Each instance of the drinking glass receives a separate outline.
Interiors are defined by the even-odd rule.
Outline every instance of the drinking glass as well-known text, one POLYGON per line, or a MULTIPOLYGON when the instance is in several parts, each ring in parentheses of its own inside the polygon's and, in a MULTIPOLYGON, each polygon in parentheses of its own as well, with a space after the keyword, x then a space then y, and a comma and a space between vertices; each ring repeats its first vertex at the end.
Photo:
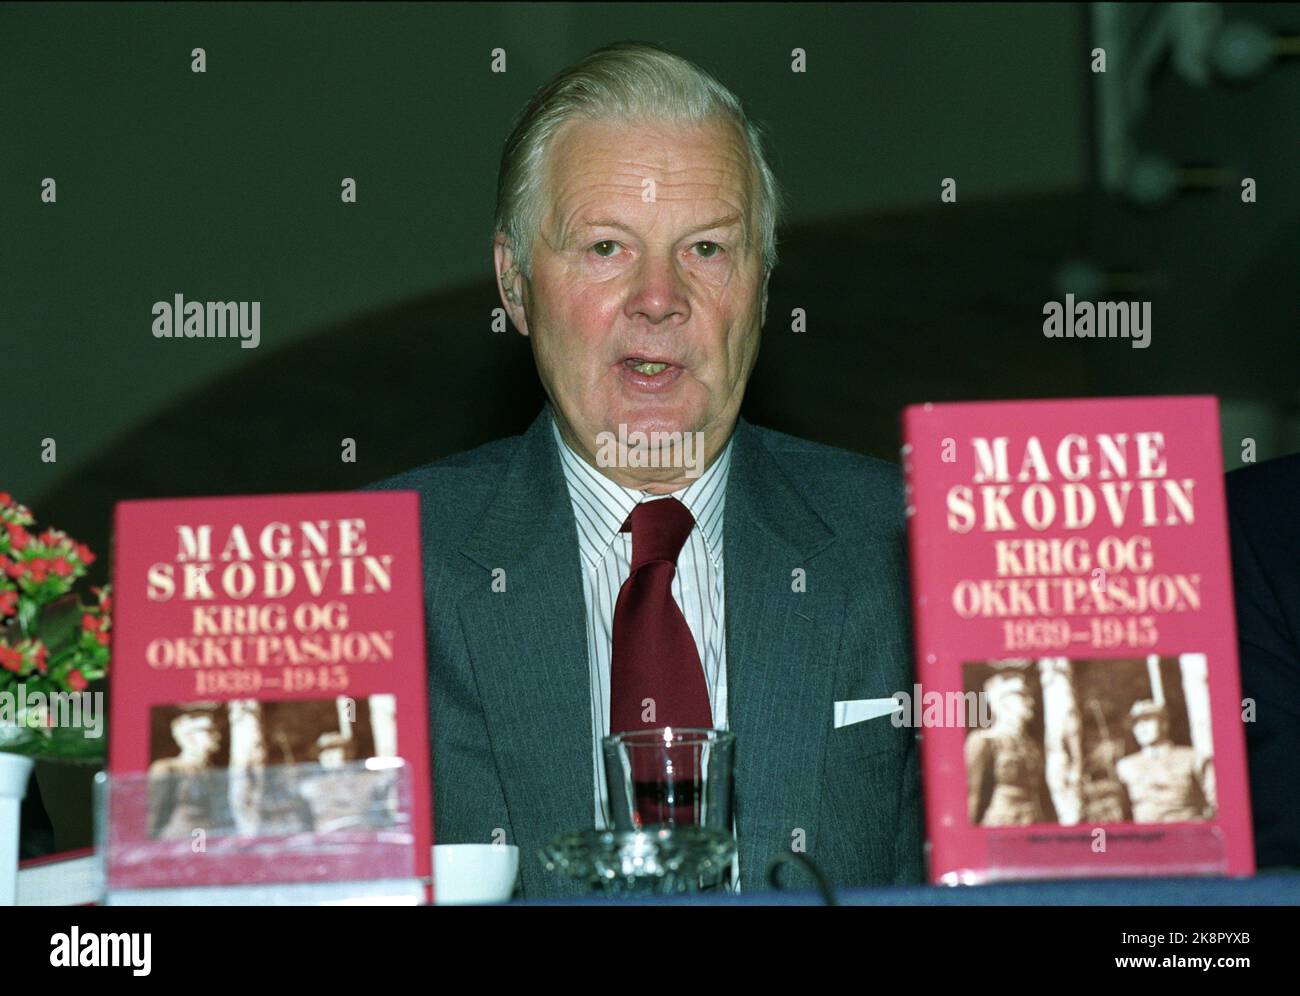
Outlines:
POLYGON ((631 831, 664 827, 695 827, 720 831, 729 836, 732 831, 732 782, 735 734, 722 730, 665 727, 620 733, 605 737, 602 742, 612 830, 631 831))

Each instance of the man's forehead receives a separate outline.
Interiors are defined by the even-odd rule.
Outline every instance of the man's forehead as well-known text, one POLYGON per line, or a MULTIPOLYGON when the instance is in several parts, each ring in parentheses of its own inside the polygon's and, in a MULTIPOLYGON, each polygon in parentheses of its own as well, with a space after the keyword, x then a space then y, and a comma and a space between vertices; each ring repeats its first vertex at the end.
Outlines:
POLYGON ((748 165, 746 150, 733 129, 720 122, 685 125, 645 122, 618 122, 577 120, 567 123, 553 142, 551 160, 554 196, 559 200, 603 194, 613 197, 628 193, 640 194, 645 180, 650 179, 664 189, 665 199, 706 199, 711 196, 727 198, 745 194, 748 165))
MULTIPOLYGON (((666 161, 688 149, 711 149, 723 155, 744 155, 744 149, 738 129, 731 123, 721 119, 679 122, 666 120, 574 117, 562 124, 553 136, 551 147, 556 153, 571 151, 580 146, 596 146, 597 150, 609 153, 632 150, 640 151, 651 163, 657 159, 666 161)), ((591 148, 583 148, 583 155, 591 154, 591 148)))

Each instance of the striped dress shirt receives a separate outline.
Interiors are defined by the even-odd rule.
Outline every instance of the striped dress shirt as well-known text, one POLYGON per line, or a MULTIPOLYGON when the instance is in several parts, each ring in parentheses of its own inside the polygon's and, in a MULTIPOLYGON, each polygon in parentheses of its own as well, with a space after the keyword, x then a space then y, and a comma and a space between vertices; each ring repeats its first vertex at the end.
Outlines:
MULTIPOLYGON (((582 562, 590 679, 595 783, 593 787, 595 826, 608 827, 608 804, 601 739, 609 733, 613 619, 620 589, 631 573, 632 535, 619 531, 638 502, 663 497, 620 486, 607 478, 567 445, 552 418, 551 423, 575 515, 582 562)), ((672 493, 692 514, 696 523, 680 552, 671 591, 689 626, 703 665, 714 728, 727 729, 723 552, 723 528, 725 497, 732 446, 730 439, 719 458, 683 490, 672 493)), ((738 865, 732 863, 733 885, 738 879, 738 865)))

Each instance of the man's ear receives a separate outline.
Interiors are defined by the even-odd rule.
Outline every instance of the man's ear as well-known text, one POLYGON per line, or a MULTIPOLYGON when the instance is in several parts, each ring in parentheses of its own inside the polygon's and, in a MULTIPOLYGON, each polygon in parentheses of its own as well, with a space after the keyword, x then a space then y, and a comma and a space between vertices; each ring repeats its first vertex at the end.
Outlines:
POLYGON ((519 332, 525 336, 529 334, 526 315, 523 305, 523 287, 524 279, 515 259, 512 248, 503 235, 498 235, 494 241, 493 251, 498 293, 508 316, 519 332))

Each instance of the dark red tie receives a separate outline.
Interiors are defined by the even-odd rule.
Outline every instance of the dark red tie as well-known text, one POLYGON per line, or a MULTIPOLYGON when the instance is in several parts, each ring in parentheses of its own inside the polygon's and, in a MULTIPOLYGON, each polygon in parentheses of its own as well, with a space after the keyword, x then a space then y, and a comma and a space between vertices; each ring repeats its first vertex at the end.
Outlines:
POLYGON ((684 616, 670 592, 678 555, 695 523, 690 511, 678 500, 672 497, 639 502, 621 529, 632 533, 631 573, 619 592, 614 614, 611 678, 610 733, 660 727, 711 728, 712 718, 706 682, 695 641, 684 616))

